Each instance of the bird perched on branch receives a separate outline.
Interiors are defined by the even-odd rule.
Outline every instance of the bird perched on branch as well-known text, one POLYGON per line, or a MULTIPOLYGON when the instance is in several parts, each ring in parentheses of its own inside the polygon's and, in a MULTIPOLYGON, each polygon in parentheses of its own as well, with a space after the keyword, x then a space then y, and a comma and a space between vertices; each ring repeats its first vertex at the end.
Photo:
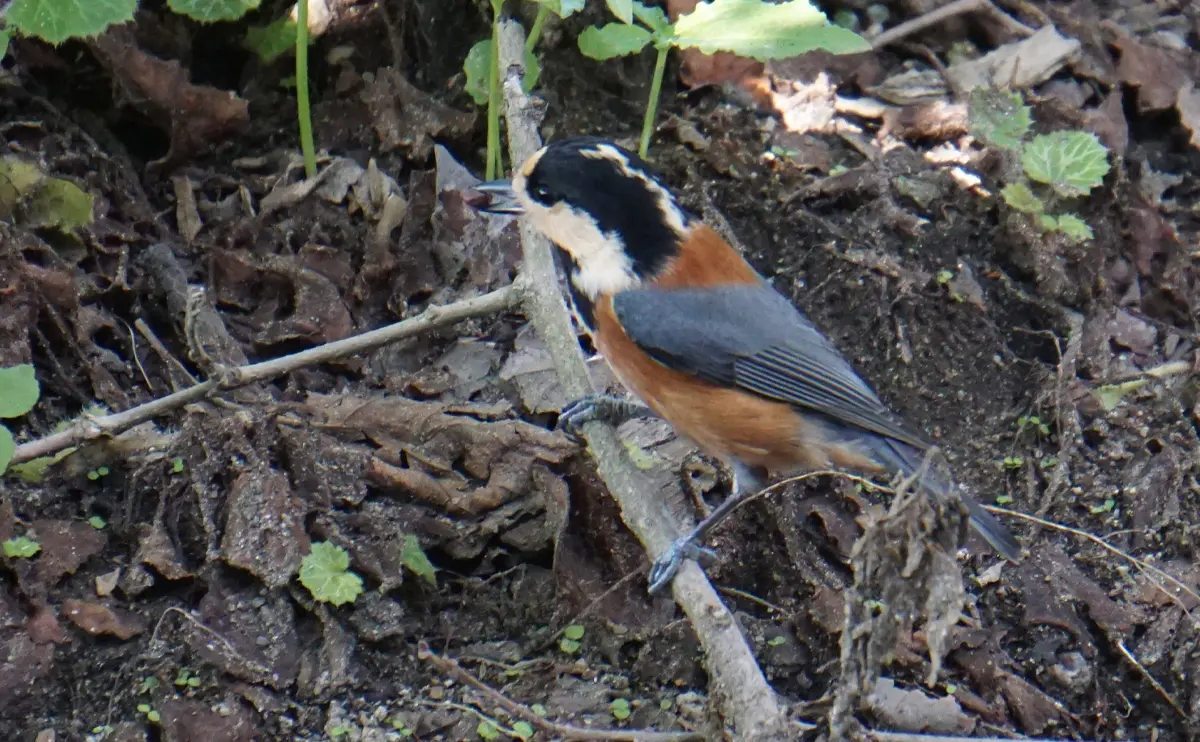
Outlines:
MULTIPOLYGON (((669 584, 684 559, 710 555, 698 542, 745 497, 761 491, 769 472, 840 468, 872 474, 915 475, 930 444, 891 413, 836 349, 787 299, 775 290, 715 231, 684 211, 673 194, 637 156, 603 139, 579 137, 548 144, 522 164, 511 181, 495 181, 474 187, 484 195, 477 207, 489 213, 521 214, 561 250, 569 262, 569 285, 574 303, 597 348, 619 378, 645 405, 603 394, 589 395, 566 406, 559 424, 574 429, 592 420, 620 421, 655 414, 733 468, 734 492, 711 514, 659 556, 650 573, 651 593, 669 584)), ((1005 559, 1019 560, 1020 546, 996 518, 956 488, 948 478, 928 470, 919 484, 935 496, 959 495, 974 527, 1005 559)))

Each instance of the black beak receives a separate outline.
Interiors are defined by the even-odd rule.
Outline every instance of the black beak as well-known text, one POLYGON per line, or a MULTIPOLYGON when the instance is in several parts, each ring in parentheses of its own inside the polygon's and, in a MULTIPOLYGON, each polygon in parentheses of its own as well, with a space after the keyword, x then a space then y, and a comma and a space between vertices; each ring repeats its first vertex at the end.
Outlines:
POLYGON ((483 212, 495 214, 506 214, 517 215, 524 212, 513 191, 509 180, 496 180, 478 184, 467 190, 466 202, 472 207, 483 212))

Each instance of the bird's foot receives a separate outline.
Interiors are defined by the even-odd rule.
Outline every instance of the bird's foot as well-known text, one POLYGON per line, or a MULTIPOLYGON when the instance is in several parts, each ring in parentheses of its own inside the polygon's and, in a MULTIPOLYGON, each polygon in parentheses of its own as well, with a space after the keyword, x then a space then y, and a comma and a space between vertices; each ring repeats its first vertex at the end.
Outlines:
POLYGON ((654 412, 644 405, 612 395, 602 394, 591 394, 572 401, 563 408, 558 419, 557 427, 573 434, 578 434, 584 424, 594 421, 603 421, 615 426, 636 418, 654 416, 654 412))
POLYGON ((703 567, 711 566, 716 561, 717 555, 715 551, 695 544, 695 535, 689 535, 676 540, 656 559, 650 570, 649 577, 649 592, 652 596, 671 583, 674 577, 686 559, 691 559, 696 561, 703 567))

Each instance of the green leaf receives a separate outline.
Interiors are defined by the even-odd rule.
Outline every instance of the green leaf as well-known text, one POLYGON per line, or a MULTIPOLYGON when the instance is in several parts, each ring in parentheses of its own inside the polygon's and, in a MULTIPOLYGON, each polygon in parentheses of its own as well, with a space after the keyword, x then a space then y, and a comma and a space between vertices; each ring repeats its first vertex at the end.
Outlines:
POLYGON ((631 714, 631 709, 629 701, 623 698, 615 698, 610 705, 610 710, 614 718, 618 720, 626 720, 631 714))
POLYGON ((86 226, 92 221, 94 198, 69 180, 47 176, 30 195, 25 205, 25 218, 28 223, 42 227, 53 227, 65 232, 86 226))
POLYGON ((533 737, 534 733, 534 729, 530 723, 525 721, 517 721, 512 726, 512 730, 517 737, 522 740, 527 740, 533 737))
POLYGON ((560 650, 567 654, 573 654, 579 651, 581 647, 580 642, 566 638, 562 638, 559 642, 559 646, 560 650))
POLYGON ((500 734, 499 730, 492 722, 484 720, 479 722, 476 731, 479 737, 484 740, 494 740, 499 738, 500 734))
POLYGON ((563 636, 571 640, 579 641, 585 634, 585 626, 578 624, 570 624, 563 631, 563 636))
POLYGON ((404 539, 401 555, 402 565, 417 575, 433 586, 437 586, 436 570, 421 547, 419 541, 415 535, 407 534, 404 539))
POLYGON ((578 45, 581 53, 590 58, 600 60, 638 53, 650 42, 652 35, 649 31, 639 26, 616 23, 610 23, 600 27, 591 26, 585 29, 578 37, 578 45))
POLYGON ((262 0, 168 0, 168 6, 175 12, 184 15, 201 22, 208 23, 222 21, 232 21, 240 19, 250 11, 256 9, 260 4, 262 0))
POLYGON ((352 603, 363 590, 361 578, 349 570, 349 556, 345 550, 328 542, 316 542, 312 544, 310 553, 302 559, 299 580, 307 588, 316 600, 339 606, 345 603, 352 603))
POLYGON ((851 31, 828 23, 823 13, 806 0, 792 0, 777 4, 766 3, 761 0, 715 0, 698 4, 693 12, 679 17, 675 22, 673 44, 682 47, 695 47, 706 53, 728 51, 762 61, 793 56, 816 49, 823 49, 836 54, 845 54, 869 51, 871 47, 867 41, 851 31))
POLYGON ((0 61, 2 61, 6 55, 11 37, 11 30, 8 28, 0 28, 0 61))
POLYGON ((7 25, 28 36, 35 36, 49 43, 57 45, 70 38, 80 38, 98 35, 111 25, 132 21, 139 0, 14 0, 5 17, 7 25))
POLYGON ((540 64, 535 52, 531 49, 526 49, 524 56, 524 67, 525 73, 522 83, 522 87, 525 93, 530 93, 533 89, 540 77, 540 64))
POLYGON ((1032 125, 1031 108, 1025 105, 1020 95, 1013 92, 981 87, 971 91, 969 103, 969 128, 972 135, 989 145, 1003 149, 1011 150, 1018 147, 1032 125))
POLYGON ((1058 228, 1058 223, 1055 216, 1046 214, 1038 214, 1036 217, 1036 224, 1042 229, 1047 232, 1056 231, 1058 228))
POLYGON ((634 15, 637 19, 655 32, 661 32, 669 29, 670 23, 667 15, 663 9, 657 6, 647 6, 640 2, 634 0, 632 7, 634 15))
POLYGON ((1057 216, 1058 230, 1076 241, 1081 242, 1093 239, 1094 235, 1093 231, 1087 223, 1075 214, 1069 213, 1064 213, 1057 216))
POLYGON ((465 75, 465 90, 479 106, 488 103, 489 93, 489 78, 492 56, 491 52, 492 42, 490 38, 479 41, 471 47, 464 61, 463 68, 465 75))
POLYGON ((41 549, 40 544, 26 536, 21 536, 3 542, 3 552, 6 557, 13 558, 29 558, 37 554, 41 549))
POLYGON ((99 530, 103 529, 107 524, 104 518, 98 515, 93 515, 88 520, 88 522, 94 529, 99 530))
POLYGON ((565 18, 583 9, 585 4, 585 0, 539 0, 540 4, 547 7, 553 12, 561 18, 565 18))
POLYGON ((29 364, 20 364, 0 369, 0 418, 15 418, 28 413, 36 403, 40 395, 40 389, 33 366, 29 364))
POLYGON ((1056 192, 1065 197, 1073 197, 1085 195, 1101 184, 1110 167, 1107 158, 1107 150, 1093 133, 1080 131, 1059 131, 1034 137, 1024 148, 1022 154, 1022 164, 1028 176, 1033 180, 1050 185, 1056 192))
POLYGON ((605 0, 610 11, 621 21, 626 24, 632 24, 633 20, 633 0, 605 0))
POLYGON ((1045 205, 1029 187, 1026 183, 1020 182, 1007 185, 1001 191, 1001 196, 1009 206, 1021 212, 1033 214, 1043 213, 1045 205))
POLYGON ((0 473, 7 471, 9 465, 15 453, 15 442, 11 432, 5 425, 0 425, 0 473))
POLYGON ((264 62, 270 62, 283 55, 294 51, 296 44, 297 24, 290 17, 286 16, 263 26, 251 26, 247 29, 243 42, 243 46, 252 51, 264 62))

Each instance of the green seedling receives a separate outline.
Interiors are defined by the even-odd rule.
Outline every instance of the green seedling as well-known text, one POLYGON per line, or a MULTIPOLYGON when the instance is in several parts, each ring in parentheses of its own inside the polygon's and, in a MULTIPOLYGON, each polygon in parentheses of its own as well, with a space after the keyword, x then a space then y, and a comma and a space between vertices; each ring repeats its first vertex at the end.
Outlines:
POLYGON ((405 534, 401 554, 401 561, 403 566, 434 587, 437 586, 436 570, 421 547, 419 541, 415 535, 405 534))
POLYGON ((137 692, 140 694, 148 694, 156 690, 160 687, 160 683, 156 676, 146 676, 139 684, 137 692))
POLYGON ((173 682, 175 686, 183 688, 198 688, 201 682, 199 676, 192 674, 185 668, 181 668, 173 682))
POLYGON ((185 471, 185 466, 184 461, 181 457, 177 457, 172 460, 172 467, 171 474, 179 474, 185 471))
POLYGON ((512 726, 513 733, 521 740, 528 740, 532 738, 534 734, 533 726, 529 722, 523 721, 517 721, 512 726))
POLYGON ((88 471, 86 476, 91 481, 97 481, 103 477, 107 476, 111 471, 105 466, 101 466, 96 469, 88 471))
POLYGON ((663 80, 668 52, 671 48, 695 48, 707 54, 725 51, 763 61, 796 56, 819 48, 838 55, 870 51, 870 44, 852 31, 829 23, 824 14, 807 0, 790 0, 780 3, 770 3, 763 0, 715 0, 699 3, 694 10, 670 23, 663 9, 647 6, 636 0, 607 0, 608 7, 620 22, 585 29, 578 38, 579 51, 590 58, 602 60, 639 53, 652 44, 657 56, 639 144, 639 155, 647 156, 663 80))
POLYGON ((103 517, 98 515, 90 516, 87 521, 95 530, 100 530, 106 527, 107 523, 103 517))
POLYGON ((308 555, 302 559, 299 579, 317 601, 330 603, 336 606, 354 602, 363 590, 362 578, 349 570, 349 555, 344 549, 327 542, 314 542, 308 555))
POLYGON ((1101 185, 1110 168, 1106 149, 1093 133, 1075 130, 1056 131, 1026 139, 1033 124, 1029 106, 1025 105, 1020 95, 1014 92, 982 88, 972 91, 969 104, 970 132, 980 140, 1005 154, 1009 165, 1001 196, 1009 207, 1028 216, 1032 223, 1045 232, 1059 232, 1077 243, 1092 239, 1095 233, 1083 219, 1071 212, 1050 213, 1065 201, 1086 196, 1101 185))
POLYGON ((1116 501, 1111 498, 1105 500, 1103 504, 1091 507, 1090 512, 1095 515, 1106 513, 1112 513, 1116 507, 1116 501))
MULTIPOLYGON (((33 365, 21 364, 14 366, 0 369, 0 418, 9 419, 23 416, 33 408, 40 396, 40 387, 35 377, 33 365)), ((15 441, 11 432, 6 426, 0 424, 0 474, 5 472, 16 451, 15 441)))
POLYGON ((41 549, 40 544, 27 536, 20 536, 15 538, 9 539, 4 541, 2 546, 4 555, 9 558, 30 558, 37 554, 41 549))
POLYGON ((1030 429, 1034 430, 1042 436, 1047 436, 1051 433, 1048 425, 1040 420, 1039 416, 1020 416, 1017 421, 1018 431, 1018 435, 1030 429))
POLYGON ((1011 495, 1003 494, 995 496, 995 501, 997 505, 1005 506, 1010 504, 1015 500, 1011 495))
MULTIPOLYGON (((504 0, 489 0, 492 11, 492 37, 477 42, 468 53, 463 65, 466 92, 480 105, 487 104, 487 150, 485 162, 485 179, 495 179, 502 171, 499 125, 501 98, 500 93, 499 36, 504 0)), ((521 84, 524 90, 530 93, 540 76, 540 65, 534 51, 545 23, 551 13, 564 19, 584 7, 584 0, 535 0, 538 6, 538 13, 526 39, 523 63, 525 74, 521 84)))
POLYGON ((158 724, 161 720, 161 714, 150 705, 145 703, 136 705, 137 711, 145 716, 148 721, 154 724, 158 724))
POLYGON ((490 721, 485 720, 478 723, 476 731, 481 740, 494 740, 499 739, 501 733, 497 726, 490 721))
POLYGON ((1023 457, 1013 455, 1015 456, 1006 456, 1002 462, 1002 468, 1009 470, 1013 470, 1020 469, 1024 463, 1023 457))
POLYGON ((580 641, 585 634, 585 627, 578 624, 571 624, 564 629, 559 644, 560 650, 567 654, 575 654, 580 650, 581 646, 580 641))
POLYGON ((621 721, 628 719, 631 714, 631 709, 630 702, 624 698, 616 698, 610 704, 610 712, 616 720, 621 721))

